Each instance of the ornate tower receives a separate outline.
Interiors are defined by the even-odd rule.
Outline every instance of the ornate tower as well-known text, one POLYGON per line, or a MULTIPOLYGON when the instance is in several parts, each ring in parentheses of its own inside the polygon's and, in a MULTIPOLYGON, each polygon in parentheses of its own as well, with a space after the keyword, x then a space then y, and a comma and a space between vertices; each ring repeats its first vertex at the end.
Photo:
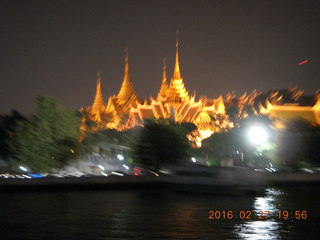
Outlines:
POLYGON ((168 87, 166 72, 166 60, 164 57, 163 62, 163 71, 162 82, 159 93, 158 94, 157 99, 160 100, 162 99, 160 98, 165 98, 168 87))
POLYGON ((93 114, 99 113, 104 110, 105 105, 102 94, 101 89, 101 79, 100 72, 98 72, 97 77, 96 95, 95 95, 93 103, 91 107, 91 110, 93 114))
POLYGON ((186 90, 184 85, 183 78, 181 77, 179 61, 179 47, 178 36, 178 32, 177 30, 176 43, 176 50, 175 65, 172 79, 171 79, 169 87, 167 91, 166 98, 167 96, 167 101, 173 103, 179 102, 188 101, 190 98, 187 91, 186 90))
POLYGON ((118 94, 116 98, 117 98, 117 102, 119 105, 123 105, 127 103, 129 99, 137 99, 137 97, 132 83, 130 79, 129 71, 128 54, 128 48, 126 48, 125 51, 125 61, 124 76, 122 84, 118 94))

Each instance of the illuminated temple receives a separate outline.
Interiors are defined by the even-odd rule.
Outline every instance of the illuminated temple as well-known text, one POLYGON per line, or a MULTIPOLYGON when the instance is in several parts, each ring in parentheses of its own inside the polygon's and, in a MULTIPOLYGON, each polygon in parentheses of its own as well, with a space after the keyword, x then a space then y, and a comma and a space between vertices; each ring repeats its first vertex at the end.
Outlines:
POLYGON ((84 134, 87 132, 93 132, 106 129, 115 129, 121 131, 138 126, 143 126, 145 119, 171 119, 178 123, 187 122, 193 123, 197 126, 198 130, 188 137, 193 142, 201 143, 201 140, 217 132, 224 131, 234 126, 226 110, 235 105, 238 108, 237 117, 241 119, 253 114, 258 115, 267 115, 272 118, 284 121, 296 118, 301 118, 315 124, 320 124, 320 101, 319 92, 314 95, 308 104, 303 103, 299 103, 303 92, 291 87, 283 92, 276 90, 272 90, 265 94, 255 91, 250 94, 244 94, 237 99, 233 93, 228 93, 226 96, 213 99, 202 97, 196 102, 195 95, 190 95, 186 88, 180 71, 179 54, 179 44, 176 40, 176 49, 174 70, 170 82, 167 79, 166 65, 164 60, 163 68, 162 81, 157 96, 149 99, 143 99, 137 96, 130 78, 129 67, 128 52, 126 48, 125 58, 124 75, 120 90, 117 95, 110 96, 108 99, 104 99, 101 89, 101 78, 99 72, 97 76, 96 92, 92 106, 81 110, 84 114, 81 129, 84 134), (87 122, 92 120, 95 124, 89 128, 87 122), (290 95, 290 101, 287 101, 287 95, 290 95))
MULTIPOLYGON (((90 131, 94 131, 106 129, 114 129, 122 131, 137 126, 143 126, 144 120, 152 118, 155 119, 168 119, 170 118, 179 123, 186 122, 191 122, 195 124, 199 130, 198 134, 209 136, 213 133, 232 127, 232 125, 225 113, 225 105, 222 97, 215 99, 211 99, 203 97, 196 102, 194 95, 190 95, 186 89, 184 83, 180 70, 179 57, 179 46, 177 40, 176 47, 175 64, 173 74, 169 83, 167 80, 166 65, 164 61, 162 80, 160 88, 157 97, 152 97, 148 100, 139 98, 134 89, 132 81, 130 79, 128 55, 127 49, 126 51, 124 73, 123 81, 120 89, 117 95, 110 96, 105 103, 101 89, 101 80, 99 72, 97 78, 96 92, 92 106, 85 109, 86 117, 83 121, 93 120, 96 124, 90 131)), ((87 130, 82 126, 83 131, 87 130)))

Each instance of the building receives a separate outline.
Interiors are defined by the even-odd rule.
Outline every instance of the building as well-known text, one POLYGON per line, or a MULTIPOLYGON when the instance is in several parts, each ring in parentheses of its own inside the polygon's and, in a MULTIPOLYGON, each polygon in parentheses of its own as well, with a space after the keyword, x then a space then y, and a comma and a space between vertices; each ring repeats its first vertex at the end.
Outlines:
POLYGON ((164 60, 162 82, 157 97, 148 99, 142 99, 137 96, 132 83, 129 72, 128 52, 126 49, 124 76, 122 84, 118 94, 109 97, 107 103, 105 103, 101 89, 101 82, 100 73, 98 73, 97 78, 96 92, 92 106, 88 107, 86 110, 82 109, 86 116, 83 120, 82 131, 88 131, 84 126, 86 121, 90 120, 96 123, 89 131, 93 131, 108 129, 124 130, 138 126, 143 126, 145 119, 171 119, 178 123, 187 122, 195 123, 199 130, 194 136, 202 138, 205 136, 210 136, 213 132, 218 132, 233 126, 225 113, 225 108, 223 98, 211 99, 202 96, 197 102, 194 95, 190 95, 186 88, 180 71, 179 54, 179 44, 176 40, 176 48, 174 72, 169 84, 167 80, 166 65, 164 60))
POLYGON ((295 88, 290 88, 283 90, 270 90, 264 93, 255 90, 250 94, 245 93, 237 99, 233 93, 229 93, 225 97, 213 98, 201 97, 197 101, 195 95, 190 95, 186 88, 180 71, 179 52, 179 43, 177 39, 176 44, 176 49, 174 70, 169 84, 167 79, 166 64, 164 60, 162 80, 157 96, 149 99, 143 99, 138 97, 134 89, 130 76, 129 69, 128 50, 125 51, 125 56, 124 75, 120 90, 117 95, 110 96, 106 103, 101 92, 101 78, 99 72, 97 76, 96 92, 92 106, 81 110, 84 114, 82 121, 81 130, 84 137, 87 132, 92 132, 105 129, 114 129, 121 131, 138 126, 143 126, 146 119, 171 119, 178 123, 189 122, 194 123, 199 129, 187 137, 199 147, 201 144, 201 140, 217 132, 224 131, 234 126, 226 110, 235 106, 238 110, 237 118, 241 119, 245 118, 251 114, 260 115, 266 115, 273 119, 279 120, 276 126, 283 127, 285 121, 292 119, 301 118, 315 124, 320 124, 320 101, 319 94, 310 97, 309 103, 303 102, 303 92, 295 88), (92 125, 88 124, 90 121, 95 123, 92 125))

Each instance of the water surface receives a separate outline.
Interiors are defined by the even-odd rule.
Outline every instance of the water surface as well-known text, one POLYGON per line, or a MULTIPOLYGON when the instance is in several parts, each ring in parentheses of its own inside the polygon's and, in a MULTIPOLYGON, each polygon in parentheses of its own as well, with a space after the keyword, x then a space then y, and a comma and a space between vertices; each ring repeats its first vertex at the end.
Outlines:
POLYGON ((238 196, 183 193, 164 189, 118 190, 100 191, 36 192, 0 193, 0 239, 21 239, 25 240, 38 239, 95 239, 99 240, 106 239, 255 239, 319 239, 320 231, 320 188, 308 187, 300 188, 268 188, 263 195, 244 195, 238 196), (231 211, 239 218, 228 219, 209 219, 210 211, 231 211), (293 218, 295 211, 308 211, 306 220, 293 218), (252 211, 252 219, 240 219, 239 215, 240 211, 252 211), (294 213, 287 219, 279 218, 276 213, 285 210, 294 213), (268 211, 272 214, 266 219, 257 219, 260 211, 268 211))

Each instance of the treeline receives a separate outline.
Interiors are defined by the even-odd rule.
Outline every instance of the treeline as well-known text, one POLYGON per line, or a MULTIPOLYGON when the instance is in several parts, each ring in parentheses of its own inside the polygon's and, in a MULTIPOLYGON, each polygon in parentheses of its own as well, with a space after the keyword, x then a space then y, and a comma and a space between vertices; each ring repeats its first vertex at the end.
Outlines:
POLYGON ((243 166, 248 166, 266 168, 271 167, 275 169, 288 171, 297 170, 303 168, 320 168, 320 127, 312 124, 304 120, 300 119, 292 120, 285 123, 286 127, 280 130, 275 128, 273 123, 267 116, 255 116, 253 115, 245 119, 238 120, 238 126, 223 133, 217 133, 206 139, 202 142, 202 146, 200 150, 200 155, 210 162, 217 165, 224 159, 232 159, 234 165, 243 166), (267 131, 269 139, 267 143, 257 146, 248 142, 248 131, 251 127, 257 125, 263 127, 267 131))
POLYGON ((270 167, 286 170, 293 170, 301 168, 320 167, 320 128, 302 120, 291 121, 286 124, 286 128, 280 131, 274 128, 271 120, 264 116, 256 116, 252 114, 245 119, 236 118, 238 110, 234 107, 228 114, 237 123, 235 127, 224 132, 215 134, 203 141, 201 148, 193 148, 187 137, 197 132, 196 126, 191 123, 175 123, 168 119, 150 119, 145 121, 144 127, 138 127, 121 132, 110 129, 87 134, 85 138, 80 142, 80 126, 82 117, 81 112, 64 108, 55 100, 46 96, 40 96, 36 99, 35 114, 26 117, 14 110, 10 115, 0 116, 0 158, 7 163, 9 169, 17 169, 20 165, 27 166, 32 172, 40 172, 63 167, 68 161, 78 159, 82 155, 92 152, 92 148, 102 143, 125 146, 128 150, 130 163, 138 164, 150 169, 156 170, 167 165, 178 164, 200 164, 212 166, 219 166, 225 161, 231 161, 233 165, 259 167, 263 168, 270 167), (256 146, 249 143, 247 137, 247 132, 250 127, 257 124, 264 127, 268 131, 269 137, 269 142, 260 146, 256 146))
POLYGON ((147 168, 155 170, 169 165, 178 164, 200 164, 210 166, 219 166, 223 165, 225 161, 231 161, 234 166, 244 166, 291 171, 303 168, 313 168, 320 167, 320 150, 319 146, 320 138, 320 128, 302 120, 296 120, 288 122, 286 128, 281 130, 275 129, 272 121, 268 117, 252 115, 245 119, 237 119, 237 126, 224 132, 214 134, 208 138, 202 141, 202 148, 195 148, 190 146, 194 145, 188 140, 187 136, 197 132, 197 127, 191 123, 185 123, 179 124, 166 119, 153 120, 151 119, 147 120, 144 127, 137 127, 123 132, 119 132, 114 130, 107 130, 94 133, 87 137, 85 141, 87 145, 94 145, 100 142, 119 144, 127 146, 131 149, 130 156, 134 163, 142 165, 147 168), (260 145, 255 145, 249 142, 248 135, 248 130, 253 126, 259 126, 267 132, 268 136, 268 142, 260 145), (117 143, 113 140, 117 138, 117 143))
POLYGON ((35 114, 30 116, 24 116, 14 110, 11 115, 1 116, 0 121, 0 157, 9 164, 9 168, 14 169, 21 165, 26 166, 33 171, 47 171, 53 168, 58 168, 63 166, 68 159, 76 158, 77 148, 79 146, 78 139, 80 135, 79 129, 81 117, 80 112, 63 108, 57 101, 46 96, 39 96, 36 100, 35 114))

